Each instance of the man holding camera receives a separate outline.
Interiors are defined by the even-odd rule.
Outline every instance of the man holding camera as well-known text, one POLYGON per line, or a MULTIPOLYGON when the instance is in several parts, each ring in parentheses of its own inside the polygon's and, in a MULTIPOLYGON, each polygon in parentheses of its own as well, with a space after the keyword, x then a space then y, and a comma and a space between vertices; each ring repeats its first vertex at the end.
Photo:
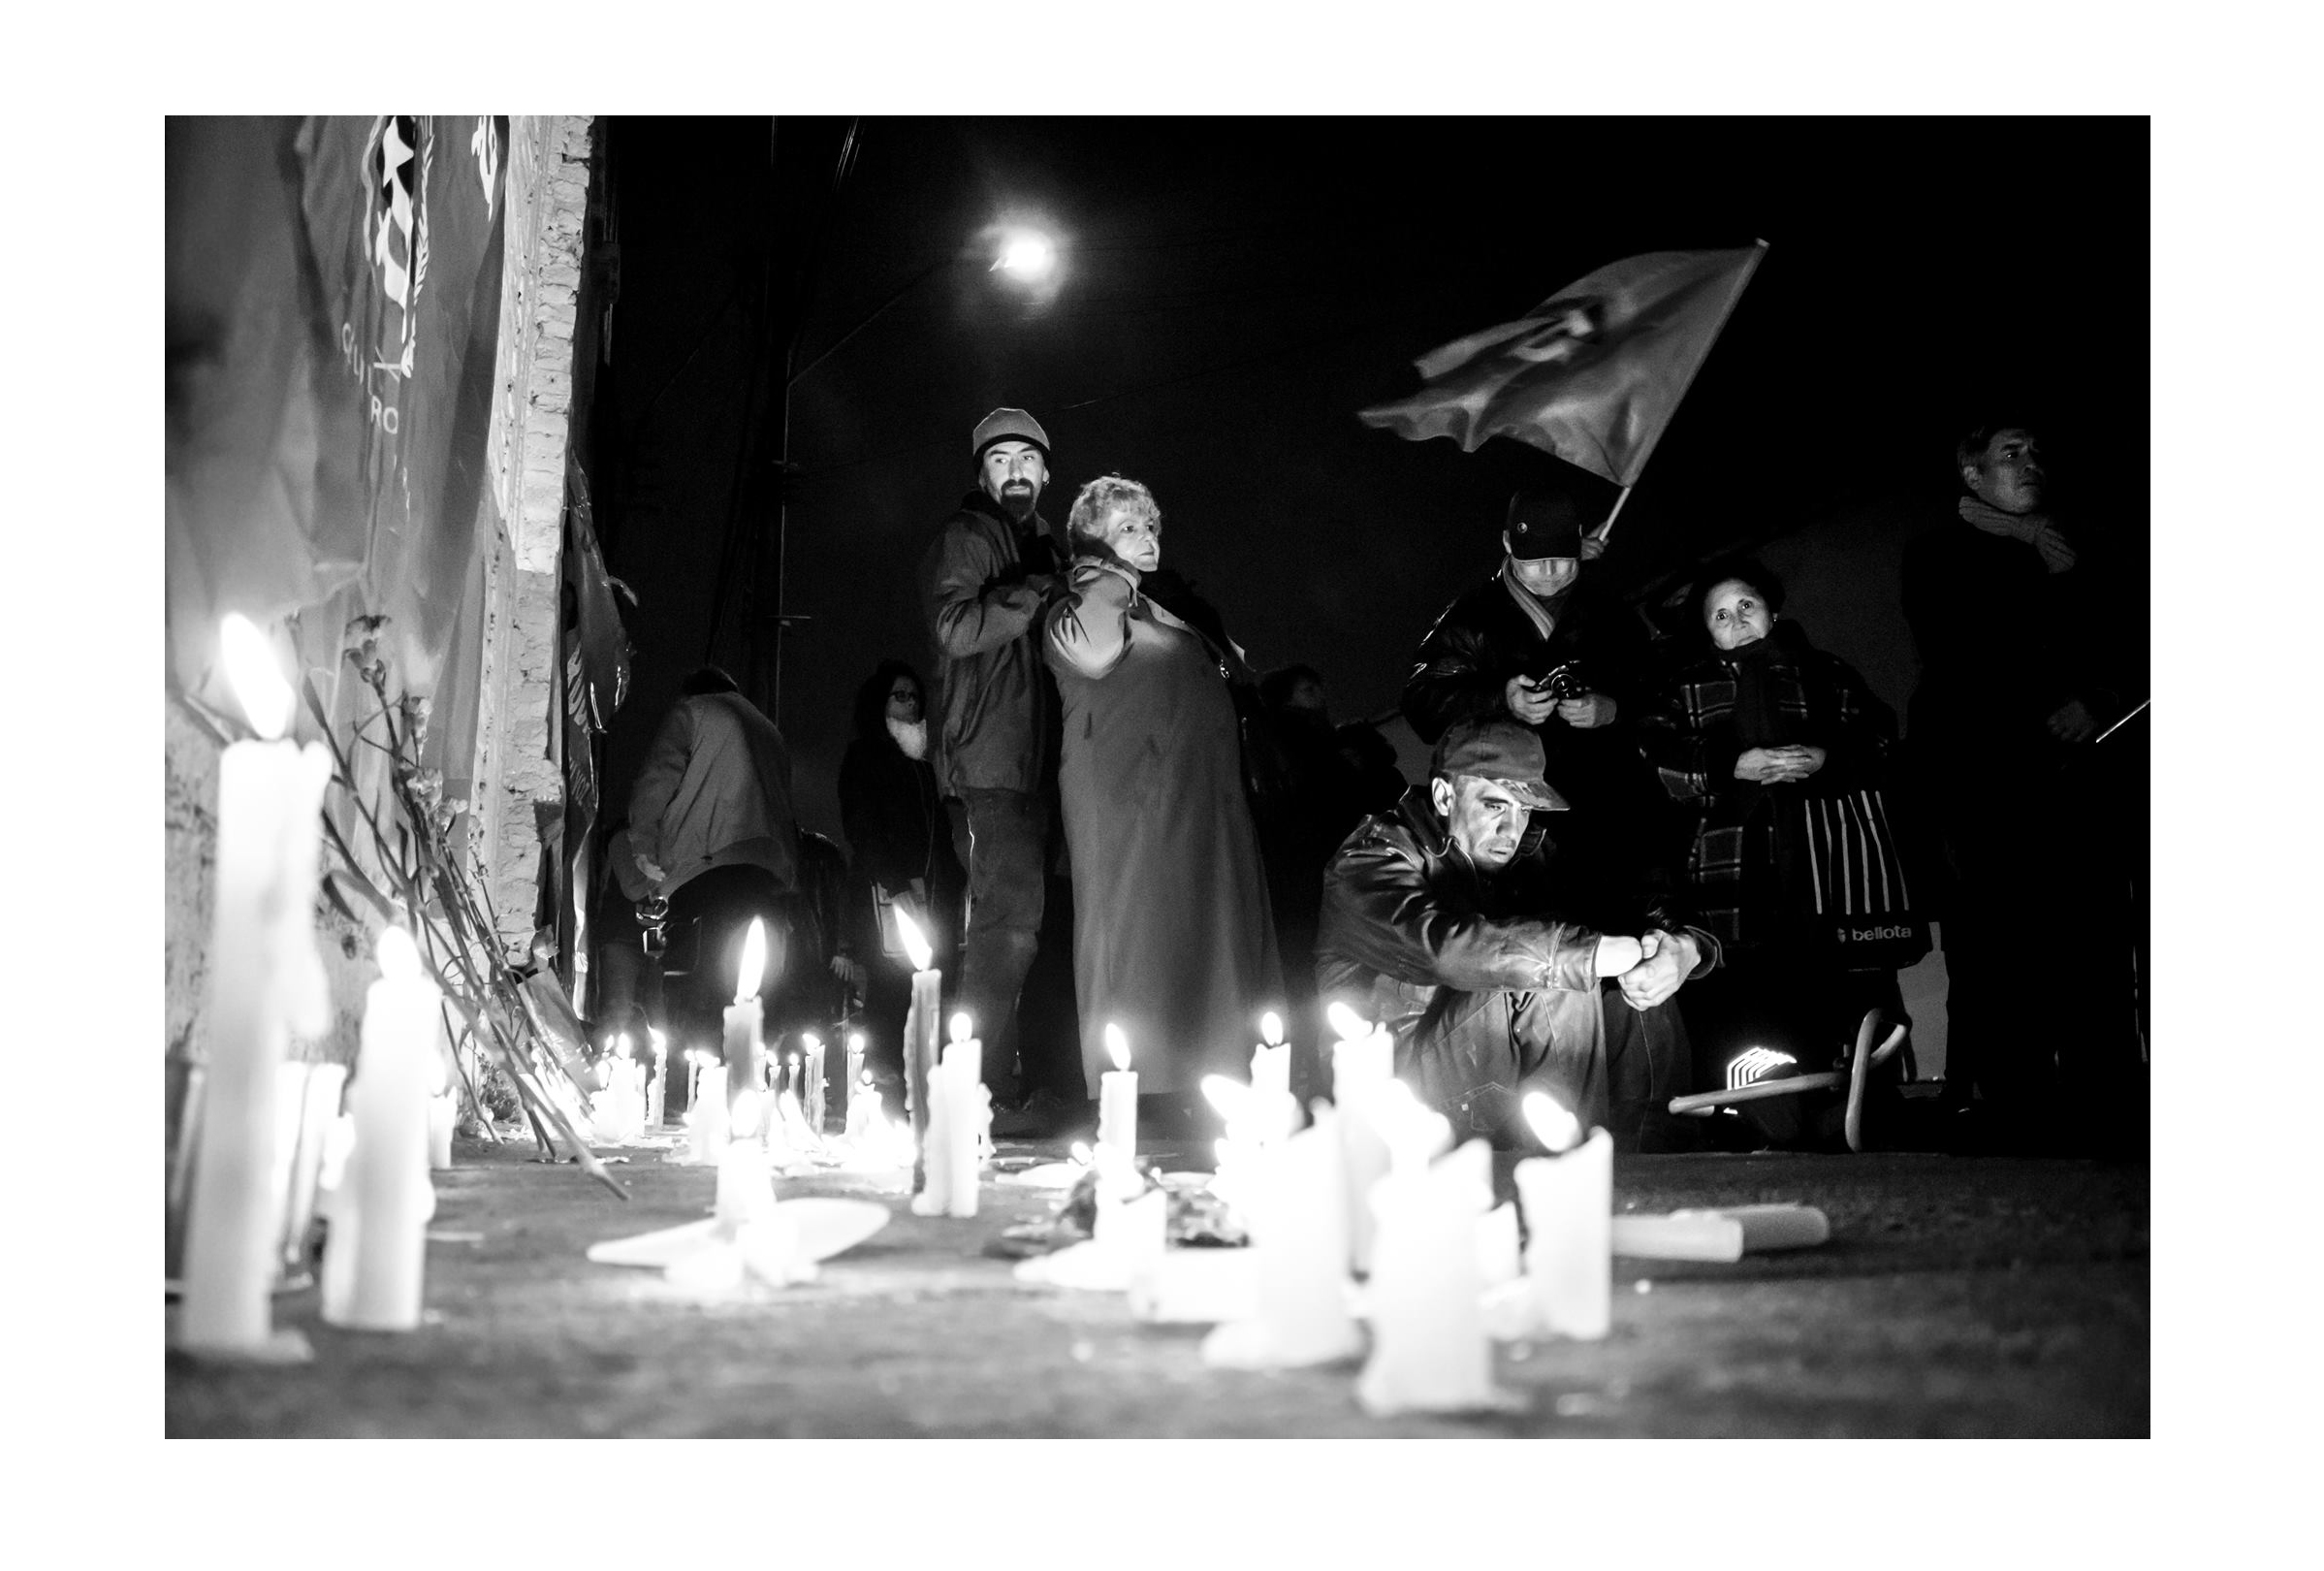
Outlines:
POLYGON ((1402 711, 1421 740, 1434 744, 1455 721, 1508 719, 1531 728, 1543 743, 1547 782, 1582 820, 1631 841, 1667 820, 1662 788, 1640 756, 1631 723, 1649 664, 1643 626, 1620 601, 1598 593, 1584 566, 1598 543, 1584 540, 1579 507, 1563 492, 1521 492, 1512 498, 1502 538, 1505 560, 1491 577, 1452 601, 1424 638, 1402 696, 1402 711))

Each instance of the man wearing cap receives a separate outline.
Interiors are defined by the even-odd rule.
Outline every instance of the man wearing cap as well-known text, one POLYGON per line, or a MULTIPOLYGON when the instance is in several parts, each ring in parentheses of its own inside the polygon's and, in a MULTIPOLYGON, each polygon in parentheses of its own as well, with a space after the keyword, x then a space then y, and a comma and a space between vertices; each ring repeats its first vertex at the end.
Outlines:
POLYGON ((1023 409, 1003 407, 983 418, 971 436, 975 482, 930 547, 919 568, 922 605, 936 649, 934 765, 952 818, 956 847, 970 876, 970 906, 958 1004, 971 1015, 981 1041, 983 1076, 997 1106, 1016 1098, 1017 1007, 1023 980, 1036 951, 1043 910, 1047 845, 1056 786, 1058 700, 1037 643, 1042 612, 1059 591, 1063 537, 1036 510, 1048 475, 1049 439, 1038 422, 1023 409))
POLYGON ((1543 744, 1548 782, 1576 809, 1593 815, 1659 801, 1659 789, 1639 755, 1629 723, 1647 656, 1644 629, 1621 603, 1600 594, 1583 566, 1597 541, 1584 541, 1580 510, 1571 496, 1537 490, 1512 497, 1502 536, 1505 558, 1495 574, 1449 604, 1423 640, 1402 696, 1402 711, 1423 741, 1434 742, 1458 720, 1509 719, 1534 729, 1543 744))
POLYGON ((1632 1029, 1635 1019, 1674 1012, 1665 1008, 1683 982, 1717 964, 1717 942, 1702 929, 1649 922, 1612 931, 1554 914, 1564 906, 1536 813, 1567 807, 1544 779, 1541 741, 1531 729, 1504 719, 1455 721, 1439 740, 1426 786, 1414 787, 1394 811, 1369 818, 1339 850, 1326 873, 1318 943, 1318 991, 1385 1025, 1395 1039, 1395 1070, 1429 1105, 1505 1145, 1526 1143, 1514 1110, 1520 1090, 1547 1088, 1588 1124, 1606 1125, 1625 1147, 1635 1147, 1659 1103, 1678 1091, 1682 1064, 1668 1034, 1632 1029))

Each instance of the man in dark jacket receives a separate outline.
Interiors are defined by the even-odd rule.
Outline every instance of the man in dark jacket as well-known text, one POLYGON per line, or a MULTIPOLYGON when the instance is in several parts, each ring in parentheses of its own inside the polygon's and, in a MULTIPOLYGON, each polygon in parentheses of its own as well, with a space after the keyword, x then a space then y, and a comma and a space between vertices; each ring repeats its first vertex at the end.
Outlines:
POLYGON ((1907 741, 1926 818, 1937 828, 1947 879, 1940 914, 1949 978, 1946 1077, 1949 1099, 1965 1107, 1976 1091, 1984 1138, 2018 1149, 2087 1149, 2144 1130, 2144 1071, 2133 1028, 2133 940, 2120 845, 2144 837, 2145 822, 2109 823, 2126 793, 2104 776, 2113 754, 2092 748, 2097 733, 2121 711, 2093 635, 2088 563, 2046 509, 2050 479, 2037 435, 2023 427, 1985 425, 1962 437, 1955 456, 1963 488, 1953 519, 1908 544, 1903 560, 1902 599, 1922 667, 1908 709, 1907 741), (2041 931, 2042 964, 2025 963, 2028 925, 2041 931))
POLYGON ((788 747, 772 721, 744 696, 724 670, 707 666, 687 675, 635 779, 629 802, 629 843, 633 863, 651 883, 652 893, 667 899, 671 976, 680 982, 666 993, 671 1016, 684 1044, 720 1042, 720 1008, 734 992, 743 942, 753 917, 766 922, 769 951, 759 990, 772 1017, 780 1018, 800 865, 788 747))
POLYGON ((1650 656, 1643 626, 1621 601, 1600 593, 1588 573, 1579 507, 1563 492, 1521 492, 1512 498, 1502 538, 1506 560, 1491 577, 1451 603, 1425 636, 1403 692, 1402 711, 1422 741, 1434 742, 1457 720, 1510 720, 1533 729, 1544 750, 1546 781, 1575 813, 1566 879, 1569 885, 1623 890, 1642 882, 1668 887, 1675 882, 1676 827, 1663 790, 1640 753, 1633 723, 1646 696, 1650 656), (1594 865, 1576 865, 1585 852, 1594 865))
POLYGON ((923 608, 936 651, 936 771, 947 800, 958 855, 969 871, 971 907, 957 1002, 971 1017, 982 1042, 982 1074, 997 1106, 1015 1101, 1018 996, 1038 946, 1057 760, 1058 700, 1037 645, 1042 611, 1059 591, 1063 537, 1035 509, 1048 476, 1049 440, 1037 421, 1021 409, 1000 408, 980 422, 971 437, 977 483, 943 526, 922 561, 919 579, 923 608))
POLYGON ((1608 1126, 1627 1148, 1657 1124, 1654 1106, 1681 1088, 1684 1043, 1669 1003, 1683 982, 1716 965, 1719 947, 1709 934, 1652 914, 1620 928, 1574 918, 1533 814, 1566 806, 1544 781, 1542 744, 1531 729, 1506 720, 1457 722, 1439 740, 1428 784, 1410 792, 1395 812, 1372 817, 1343 846, 1326 872, 1318 950, 1318 990, 1385 1024, 1395 1037, 1395 1073, 1461 1128, 1487 1133, 1500 1144, 1523 1146, 1528 1138, 1512 1114, 1521 1089, 1548 1088, 1586 1123, 1608 1126), (1600 985, 1617 977, 1619 1001, 1600 985), (1641 1028, 1650 1016, 1666 1022, 1660 1032, 1641 1028))

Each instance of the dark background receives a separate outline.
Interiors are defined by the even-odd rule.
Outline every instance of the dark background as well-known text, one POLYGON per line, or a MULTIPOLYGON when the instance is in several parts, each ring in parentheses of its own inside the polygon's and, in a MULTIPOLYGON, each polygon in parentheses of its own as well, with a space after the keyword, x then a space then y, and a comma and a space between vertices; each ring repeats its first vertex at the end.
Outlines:
POLYGON ((1770 244, 1769 252, 1619 520, 1602 573, 1644 593, 1726 543, 1767 541, 1812 633, 1858 663, 1899 710, 1911 684, 1910 648, 1894 608, 1894 558, 1903 538, 1951 515, 1958 433, 1996 414, 2041 424, 2053 469, 2053 509, 2132 586, 2126 634, 2145 655, 2149 380, 2149 124, 2144 120, 640 120, 602 121, 619 265, 589 446, 609 569, 634 589, 635 689, 607 739, 607 797, 615 811, 682 674, 711 656, 741 675, 794 743, 803 823, 837 836, 833 785, 854 688, 886 654, 932 666, 912 590, 918 557, 971 481, 969 432, 996 404, 1022 404, 1045 424, 1055 450, 1043 512, 1060 522, 1078 485, 1107 470, 1145 480, 1164 508, 1164 559, 1214 600, 1260 668, 1301 658, 1322 669, 1341 720, 1392 707, 1414 646, 1446 600, 1495 565, 1501 510, 1515 484, 1562 476, 1604 510, 1613 489, 1543 454, 1498 439, 1473 454, 1363 427, 1354 410, 1415 389, 1414 357, 1455 337, 1515 317, 1593 268, 1645 250, 1770 244), (1042 218, 1065 241, 1066 273, 1046 305, 987 271, 977 237, 1004 214, 1042 218), (787 628, 775 705, 769 625, 780 576, 787 628), (783 475, 782 362, 809 367, 792 391, 783 475))

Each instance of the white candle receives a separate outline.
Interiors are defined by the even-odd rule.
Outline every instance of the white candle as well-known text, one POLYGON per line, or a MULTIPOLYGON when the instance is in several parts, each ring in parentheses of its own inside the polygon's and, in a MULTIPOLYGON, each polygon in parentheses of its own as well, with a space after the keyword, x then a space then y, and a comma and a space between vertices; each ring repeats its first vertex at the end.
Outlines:
POLYGON ((735 1002, 723 1011, 723 1059, 727 1099, 730 1104, 747 1091, 760 1090, 762 1074, 762 1009, 759 995, 766 955, 766 936, 763 920, 754 916, 748 931, 740 957, 735 1002))
POLYGON ((990 1122, 990 1098, 981 1081, 981 1042, 969 1035, 972 1024, 969 1015, 958 1011, 950 1020, 950 1042, 943 1051, 941 1067, 947 1077, 947 1157, 950 1167, 948 1214, 959 1218, 977 1215, 982 1139, 990 1122))
POLYGON ((649 1026, 653 1056, 652 1077, 647 1087, 644 1122, 650 1131, 660 1131, 665 1123, 667 1068, 667 1037, 659 1030, 649 1026))
POLYGON ((928 1131, 932 1117, 933 1076, 938 1065, 939 1015, 940 1011, 940 973, 932 966, 933 951, 912 918, 900 909, 896 912, 899 936, 914 968, 904 1041, 907 1107, 915 1143, 913 1190, 918 1193, 928 1185, 928 1131))
POLYGON ((826 1046, 816 1035, 811 1032, 803 1034, 803 1065, 807 1075, 801 1100, 810 1129, 819 1136, 823 1131, 826 1112, 825 1099, 826 1046))
POLYGON ((356 1073, 347 1098, 356 1137, 341 1187, 346 1202, 336 1213, 328 1248, 352 1252, 354 1268, 346 1302, 324 1304, 325 1318, 334 1324, 366 1330, 410 1331, 421 1323, 427 1224, 436 1203, 427 1160, 429 1083, 440 1059, 438 991, 423 971, 416 946, 402 928, 383 930, 376 947, 381 976, 368 989, 356 1073))
POLYGON ((844 1085, 848 1096, 848 1105, 851 1109, 856 1089, 865 1078, 866 1040, 862 1032, 851 1032, 847 1039, 844 1085))
POLYGON ((1206 1363, 1246 1368, 1299 1366, 1350 1358, 1362 1350, 1361 1333, 1347 1310, 1348 1250, 1340 1143, 1333 1111, 1323 1110, 1310 1128, 1263 1151, 1249 1203, 1258 1299, 1253 1316, 1217 1327, 1204 1341, 1202 1352, 1206 1363))
POLYGON ((1573 1114, 1544 1093, 1535 1091, 1523 1098, 1521 1108, 1541 1142, 1563 1155, 1528 1159, 1516 1165, 1515 1179, 1529 1237, 1524 1258, 1535 1324, 1540 1331, 1583 1339, 1603 1338, 1609 1329, 1611 1235, 1611 1137, 1604 1130, 1595 1131, 1576 1150, 1572 1148, 1580 1129, 1573 1114))
POLYGON ((726 1098, 726 1072, 722 1065, 697 1061, 695 1082, 696 1096, 685 1114, 689 1132, 688 1161, 703 1165, 716 1162, 730 1143, 730 1123, 726 1098))
POLYGON ((1289 1096, 1290 1050, 1284 1041, 1281 1018, 1271 1010, 1261 1016, 1261 1042, 1255 1048, 1252 1064, 1251 1084, 1262 1098, 1289 1096))
POLYGON ((951 1113, 951 1084, 939 1066, 926 1075, 923 1102, 926 1121, 917 1145, 916 1169, 921 1186, 911 1199, 910 1207, 915 1215, 937 1216, 950 1213, 954 1167, 949 1158, 951 1113))
POLYGON ((1404 1090, 1374 1098, 1374 1111, 1391 1154, 1391 1170, 1373 1191, 1378 1226, 1369 1297, 1374 1347, 1355 1387, 1359 1402, 1376 1417, 1406 1411, 1457 1411, 1507 1407, 1511 1399, 1493 1384, 1491 1345, 1483 1320, 1476 1228, 1490 1197, 1490 1151, 1485 1142, 1474 1139, 1449 1158, 1431 1167, 1427 1158, 1449 1139, 1449 1124, 1404 1090))
POLYGON ((729 1112, 734 1136, 717 1159, 715 1217, 725 1228, 731 1230, 763 1219, 776 1203, 766 1147, 755 1136, 767 1104, 764 1093, 747 1089, 734 1098, 729 1112))
POLYGON ((215 882, 203 1101, 183 1258, 182 1345, 217 1352, 261 1353, 273 1346, 270 1295, 280 1266, 281 1186, 276 1182, 280 1074, 291 1032, 316 1037, 329 1025, 329 995, 313 933, 321 798, 333 769, 327 749, 282 741, 295 697, 275 669, 264 635, 239 616, 229 616, 222 630, 228 673, 260 740, 231 743, 220 756, 215 882))
POLYGON ((1375 1223, 1368 1195, 1388 1168, 1387 1150, 1366 1106, 1367 1100, 1393 1079, 1393 1041, 1385 1029, 1376 1029, 1336 1002, 1330 1006, 1331 1022, 1342 1038, 1332 1048, 1333 1102, 1343 1116, 1336 1122, 1341 1133, 1352 1267, 1358 1275, 1369 1271, 1375 1223))
POLYGON ((430 1097, 429 1116, 430 1153, 429 1161, 431 1170, 446 1170, 453 1167, 452 1144, 457 1119, 458 1094, 456 1089, 448 1088, 430 1097))
POLYGON ((1130 1070, 1130 1053, 1127 1038, 1118 1025, 1108 1022, 1103 1031, 1106 1049, 1116 1069, 1100 1074, 1098 1144, 1120 1152, 1133 1162, 1136 1154, 1137 1075, 1130 1070))

